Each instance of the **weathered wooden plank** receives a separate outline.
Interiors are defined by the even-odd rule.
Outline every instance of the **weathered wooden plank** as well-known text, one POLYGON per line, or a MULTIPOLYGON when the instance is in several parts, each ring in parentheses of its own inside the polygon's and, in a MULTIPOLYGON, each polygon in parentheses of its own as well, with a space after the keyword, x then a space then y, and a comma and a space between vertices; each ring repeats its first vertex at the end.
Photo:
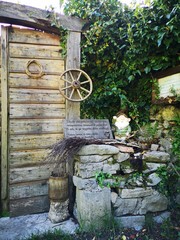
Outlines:
MULTIPOLYGON (((29 78, 26 74, 10 73, 9 78, 9 85, 10 87, 19 88, 30 88, 47 89, 59 89, 59 83, 60 85, 60 86, 64 86, 64 82, 60 81, 60 76, 58 75, 43 75, 41 78, 37 79, 29 78)), ((62 73, 63 72, 59 73, 62 74, 62 73)))
POLYGON ((8 57, 7 59, 8 53, 8 33, 6 30, 6 28, 2 27, 1 30, 1 38, 2 48, 1 59, 2 63, 1 78, 1 84, 2 100, 2 104, 1 108, 2 112, 2 122, 1 143, 1 147, 2 145, 1 154, 1 193, 2 205, 3 210, 8 210, 8 205, 7 207, 8 201, 8 152, 8 145, 7 147, 8 140, 7 142, 8 136, 7 128, 8 126, 8 111, 7 107, 8 101, 7 102, 8 88, 7 84, 8 76, 8 68, 7 70, 8 62, 8 57))
MULTIPOLYGON (((44 74, 55 74, 60 75, 60 73, 62 73, 64 69, 64 61, 62 60, 49 60, 39 59, 38 62, 42 67, 42 70, 44 74)), ((26 73, 27 65, 30 60, 33 60, 31 59, 24 59, 10 58, 9 63, 9 70, 10 72, 19 73, 26 73)), ((39 69, 36 64, 31 64, 29 67, 30 72, 33 73, 39 73, 39 69)))
POLYGON ((37 196, 39 197, 25 198, 26 199, 12 200, 10 202, 10 216, 12 217, 17 216, 30 214, 37 213, 48 212, 49 208, 49 201, 48 196, 37 196))
POLYGON ((15 42, 16 43, 36 44, 43 45, 55 46, 59 46, 59 42, 60 40, 59 35, 55 35, 40 31, 39 31, 32 29, 21 29, 17 27, 9 28, 8 26, 9 32, 9 42, 11 43, 15 42))
POLYGON ((30 135, 10 135, 10 141, 9 146, 10 150, 14 149, 15 150, 22 149, 20 150, 31 149, 35 149, 46 148, 50 147, 55 143, 64 137, 62 133, 59 134, 48 134, 30 135))
POLYGON ((48 166, 47 167, 41 166, 36 166, 34 167, 16 168, 10 169, 10 178, 9 180, 10 184, 25 182, 36 181, 43 180, 47 180, 49 177, 52 169, 48 166))
POLYGON ((24 119, 11 119, 9 125, 9 129, 11 134, 23 134, 44 133, 63 133, 63 120, 61 119, 24 119))
POLYGON ((27 183, 17 184, 10 185, 10 200, 25 198, 27 198, 39 196, 48 195, 48 186, 47 181, 41 181, 37 182, 31 182, 27 183))
POLYGON ((31 150, 17 151, 14 150, 10 151, 9 156, 9 163, 11 168, 23 167, 27 167, 32 166, 43 164, 50 150, 51 149, 39 149, 35 150, 31 150))
POLYGON ((38 45, 34 45, 18 43, 10 43, 10 48, 9 55, 10 57, 21 58, 26 58, 49 59, 58 59, 63 60, 62 55, 61 57, 62 48, 59 47, 61 46, 54 46, 38 45))
MULTIPOLYGON (((30 27, 34 28, 39 29, 53 33, 59 34, 59 28, 53 27, 51 26, 52 20, 51 18, 47 18, 48 11, 28 6, 0 1, 0 22, 7 23, 24 26, 30 27)), ((71 17, 63 15, 56 13, 57 19, 56 17, 59 26, 63 26, 65 29, 77 31, 81 31, 83 26, 86 22, 76 17, 71 17)))
POLYGON ((35 89, 22 89, 12 88, 10 89, 9 90, 9 99, 10 103, 58 103, 62 104, 65 103, 65 98, 60 94, 59 90, 53 90, 39 89, 41 90, 35 89))
POLYGON ((10 110, 9 114, 10 118, 60 118, 64 119, 65 117, 65 105, 63 104, 10 104, 10 110))
MULTIPOLYGON (((68 36, 67 43, 67 54, 66 69, 71 69, 75 68, 79 69, 80 67, 80 43, 81 37, 80 33, 76 32, 70 32, 68 36)), ((80 104, 81 103, 77 102, 66 101, 66 119, 80 119, 80 104)))

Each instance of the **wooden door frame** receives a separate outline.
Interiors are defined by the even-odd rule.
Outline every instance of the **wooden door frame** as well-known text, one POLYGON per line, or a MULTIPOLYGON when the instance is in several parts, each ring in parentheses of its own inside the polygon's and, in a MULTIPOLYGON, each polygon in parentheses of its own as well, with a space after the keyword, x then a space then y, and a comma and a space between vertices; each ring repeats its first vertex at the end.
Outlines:
POLYGON ((3 27, 2 25, 1 30, 1 48, 2 46, 1 53, 1 65, 2 63, 1 72, 1 202, 2 210, 4 211, 8 211, 8 200, 9 196, 8 191, 8 51, 9 53, 8 44, 8 27, 3 27))

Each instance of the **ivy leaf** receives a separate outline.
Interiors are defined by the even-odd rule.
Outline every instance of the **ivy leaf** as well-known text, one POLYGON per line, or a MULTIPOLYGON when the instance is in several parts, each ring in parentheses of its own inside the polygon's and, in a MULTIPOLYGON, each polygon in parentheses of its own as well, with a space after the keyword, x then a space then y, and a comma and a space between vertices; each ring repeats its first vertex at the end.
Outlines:
POLYGON ((120 48, 120 50, 126 47, 125 43, 124 46, 123 44, 120 48))
POLYGON ((151 71, 151 67, 148 66, 144 68, 144 70, 146 74, 150 72, 151 71))
POLYGON ((160 46, 164 37, 164 35, 167 33, 163 32, 165 33, 159 33, 158 36, 159 37, 157 42, 158 44, 158 48, 160 46))
POLYGON ((132 75, 131 74, 128 78, 129 81, 133 81, 134 80, 134 76, 132 75))

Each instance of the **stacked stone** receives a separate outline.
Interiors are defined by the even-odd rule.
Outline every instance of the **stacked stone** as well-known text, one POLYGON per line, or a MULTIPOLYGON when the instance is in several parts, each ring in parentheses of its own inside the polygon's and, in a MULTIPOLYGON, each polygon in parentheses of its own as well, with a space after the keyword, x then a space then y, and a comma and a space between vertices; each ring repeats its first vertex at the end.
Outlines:
POLYGON ((120 145, 115 146, 107 145, 88 145, 83 147, 78 153, 75 158, 75 173, 73 179, 74 184, 76 187, 76 216, 80 223, 86 228, 93 227, 100 228, 105 220, 110 219, 113 212, 115 220, 126 227, 134 227, 137 231, 145 224, 145 214, 149 212, 160 212, 166 210, 168 202, 166 197, 155 190, 154 188, 161 180, 156 174, 155 172, 159 166, 163 166, 168 162, 170 157, 168 153, 153 150, 145 153, 143 158, 143 172, 148 175, 147 188, 144 187, 142 181, 138 179, 132 183, 126 179, 130 179, 131 174, 135 173, 136 171, 130 164, 130 157, 134 152, 133 147, 120 145), (123 173, 118 187, 112 189, 107 187, 101 188, 97 183, 95 179, 96 173, 100 171, 114 175, 118 175, 123 173))
POLYGON ((110 221, 111 217, 111 192, 110 188, 105 187, 103 188, 99 187, 95 179, 96 173, 101 171, 106 172, 108 171, 112 174, 116 174, 116 171, 119 170, 119 164, 114 162, 114 157, 119 153, 119 149, 113 146, 107 145, 87 145, 82 148, 78 153, 75 158, 75 175, 73 178, 74 185, 76 186, 76 205, 75 214, 79 222, 83 227, 84 229, 95 228, 100 229, 103 225, 105 221, 110 221))

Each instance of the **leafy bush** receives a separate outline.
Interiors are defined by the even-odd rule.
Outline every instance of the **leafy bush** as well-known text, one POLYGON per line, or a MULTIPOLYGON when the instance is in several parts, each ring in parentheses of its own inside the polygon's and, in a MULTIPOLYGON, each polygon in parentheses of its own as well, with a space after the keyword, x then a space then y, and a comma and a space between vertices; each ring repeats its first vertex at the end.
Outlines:
POLYGON ((179 52, 180 31, 179 24, 180 6, 177 0, 154 0, 150 6, 142 7, 138 6, 134 7, 130 7, 123 5, 117 0, 83 0, 79 1, 73 0, 69 0, 65 8, 65 13, 69 15, 77 16, 87 21, 86 31, 82 33, 82 63, 81 67, 93 78, 94 88, 93 94, 85 101, 81 103, 82 117, 95 118, 107 118, 111 120, 113 115, 115 115, 120 109, 125 111, 134 121, 134 123, 141 123, 149 121, 149 112, 151 101, 152 84, 156 81, 153 76, 158 71, 177 65, 180 59, 179 52))

